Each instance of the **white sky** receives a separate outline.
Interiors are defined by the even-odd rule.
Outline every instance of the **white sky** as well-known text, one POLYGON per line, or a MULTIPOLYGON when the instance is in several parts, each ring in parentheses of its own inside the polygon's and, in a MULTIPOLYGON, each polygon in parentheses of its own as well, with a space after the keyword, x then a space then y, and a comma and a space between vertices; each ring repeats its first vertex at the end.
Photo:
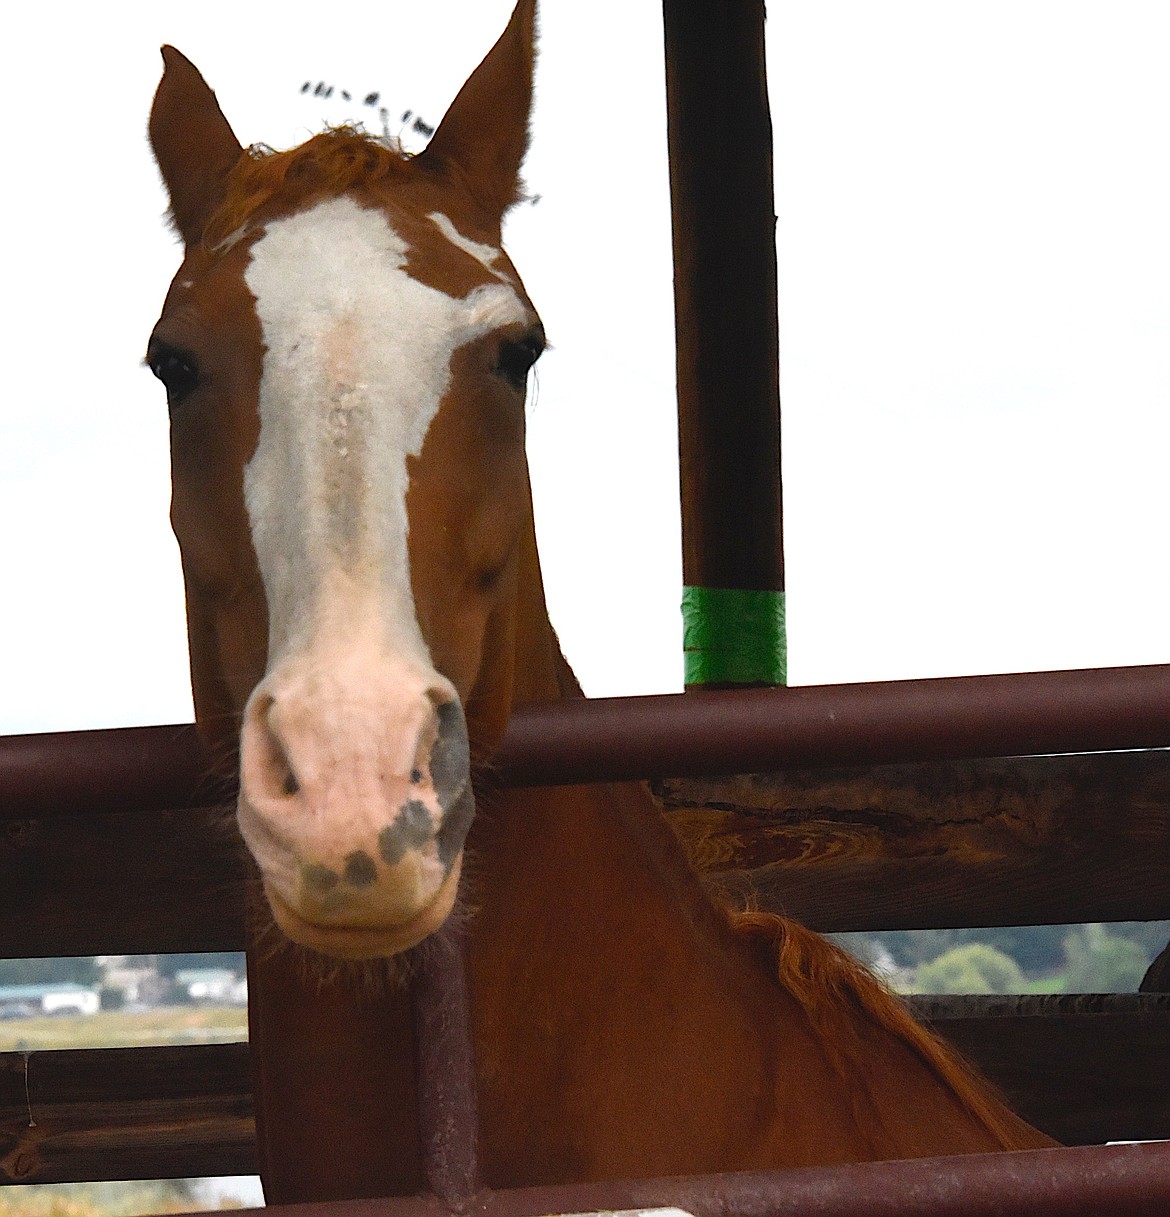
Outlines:
MULTIPOLYGON (((1170 661, 1166 624, 1170 587, 1162 540, 1170 510, 1165 464, 1170 445, 1170 160, 1170 10, 1162 2, 788 0, 769 9, 770 75, 777 143, 784 463, 792 681, 798 683, 1170 661)), ((286 3, 144 3, 24 5, 4 47, 5 90, 22 117, 7 130, 5 386, 0 403, 0 733, 189 719, 181 581, 167 522, 166 413, 161 391, 138 361, 179 254, 159 219, 164 204, 143 134, 163 41, 173 41, 203 69, 241 140, 288 146, 329 122, 374 112, 301 97, 305 79, 383 96, 393 116, 411 108, 433 122, 505 23, 511 0, 347 3, 334 14, 286 3)), ((535 139, 526 177, 541 201, 514 214, 507 243, 552 338, 530 414, 530 449, 551 608, 570 658, 594 696, 679 688, 679 565, 669 226, 659 4, 613 0, 545 0, 535 139)))

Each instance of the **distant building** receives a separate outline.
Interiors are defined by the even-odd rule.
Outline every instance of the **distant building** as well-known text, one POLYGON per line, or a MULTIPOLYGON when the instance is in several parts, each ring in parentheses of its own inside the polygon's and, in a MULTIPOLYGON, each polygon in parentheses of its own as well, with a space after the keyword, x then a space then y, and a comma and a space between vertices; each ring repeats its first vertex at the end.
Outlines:
POLYGON ((120 992, 122 1003, 131 1008, 150 1008, 161 1004, 167 999, 171 987, 169 982, 159 976, 154 956, 129 956, 123 955, 94 957, 104 974, 104 988, 120 992))
POLYGON ((247 1005, 247 981, 232 971, 225 969, 191 969, 177 972, 174 978, 175 984, 192 1002, 237 1005, 247 1005))
POLYGON ((57 1014, 88 1015, 97 1013, 101 1004, 98 989, 69 982, 22 985, 0 985, 0 1018, 15 1018, 57 1014))

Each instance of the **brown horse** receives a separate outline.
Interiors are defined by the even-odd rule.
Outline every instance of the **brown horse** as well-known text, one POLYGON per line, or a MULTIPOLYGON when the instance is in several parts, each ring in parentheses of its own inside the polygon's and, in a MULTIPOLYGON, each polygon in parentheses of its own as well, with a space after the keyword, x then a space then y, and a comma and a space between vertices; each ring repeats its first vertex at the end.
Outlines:
MULTIPOLYGON (((329 131, 286 153, 241 148, 198 71, 170 47, 149 130, 186 253, 149 344, 148 363, 167 388, 172 433, 173 522, 183 555, 196 718, 212 749, 239 759, 239 821, 276 923, 292 942, 342 960, 395 956, 429 936, 460 902, 466 922, 484 1177, 495 1186, 804 1164, 1039 1146, 1048 1141, 1013 1115, 860 968, 816 936, 776 916, 728 913, 711 903, 645 788, 635 785, 492 792, 489 761, 515 704, 581 696, 548 622, 534 537, 524 443, 526 375, 544 345, 539 319, 501 245, 501 218, 518 197, 531 97, 535 0, 521 0, 504 34, 460 92, 424 153, 413 157, 353 130, 329 131)), ((420 1184, 410 1021, 402 986, 363 984, 344 968, 326 982, 292 949, 251 951, 252 1039, 262 1169, 270 1201, 403 1193, 420 1184)))

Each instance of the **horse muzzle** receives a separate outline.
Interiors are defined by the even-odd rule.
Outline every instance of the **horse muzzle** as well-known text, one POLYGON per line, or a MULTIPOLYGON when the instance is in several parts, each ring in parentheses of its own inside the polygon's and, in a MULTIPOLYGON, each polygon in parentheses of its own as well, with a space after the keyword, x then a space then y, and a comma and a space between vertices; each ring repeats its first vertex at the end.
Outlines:
POLYGON ((416 944, 443 924, 455 902, 464 841, 474 813, 466 722, 454 690, 437 674, 354 673, 361 679, 344 680, 333 670, 295 663, 267 675, 248 700, 241 735, 240 830, 259 867, 274 919, 289 939, 315 950, 347 959, 393 955, 416 944))

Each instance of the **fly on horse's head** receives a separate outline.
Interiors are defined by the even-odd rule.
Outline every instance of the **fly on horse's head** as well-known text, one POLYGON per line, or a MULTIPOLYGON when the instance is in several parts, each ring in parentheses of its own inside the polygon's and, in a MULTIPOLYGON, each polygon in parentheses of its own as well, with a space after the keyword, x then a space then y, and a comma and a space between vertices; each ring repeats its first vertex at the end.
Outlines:
POLYGON ((518 542, 528 517, 523 408, 527 373, 544 345, 541 324, 501 244, 501 219, 518 196, 532 91, 534 2, 522 0, 503 35, 458 95, 424 153, 413 157, 355 130, 329 131, 286 153, 242 148, 197 69, 169 46, 150 121, 151 139, 186 254, 149 343, 148 362, 166 388, 171 418, 174 527, 182 553, 197 720, 214 751, 240 757, 239 827, 259 866, 275 920, 291 939, 330 955, 355 958, 395 955, 440 927, 452 908, 473 810, 468 743, 489 751, 501 735, 511 704, 509 661, 518 542))

